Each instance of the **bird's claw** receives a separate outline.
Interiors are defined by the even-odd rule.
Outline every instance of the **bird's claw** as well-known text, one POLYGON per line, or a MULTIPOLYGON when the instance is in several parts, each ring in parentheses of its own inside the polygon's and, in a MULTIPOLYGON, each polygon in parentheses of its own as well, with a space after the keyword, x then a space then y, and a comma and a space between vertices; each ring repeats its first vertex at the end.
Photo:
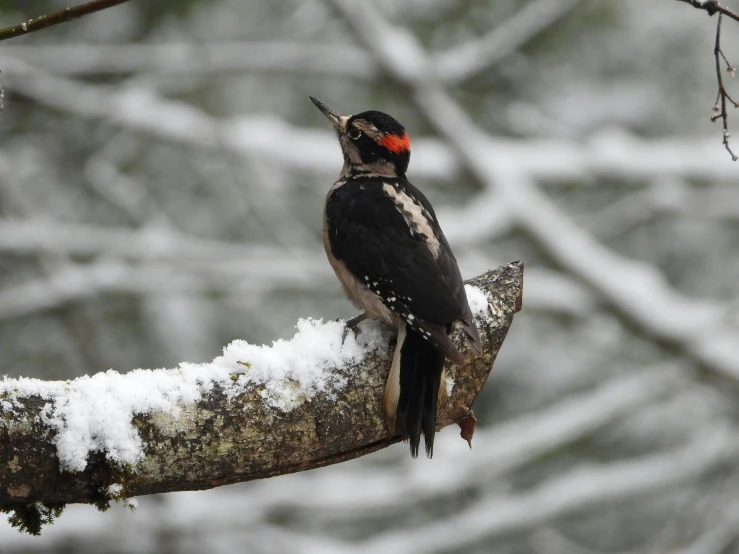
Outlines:
POLYGON ((350 330, 353 331, 355 340, 359 332, 358 325, 360 323, 366 319, 366 313, 362 313, 346 321, 345 327, 342 336, 342 345, 343 345, 350 330))

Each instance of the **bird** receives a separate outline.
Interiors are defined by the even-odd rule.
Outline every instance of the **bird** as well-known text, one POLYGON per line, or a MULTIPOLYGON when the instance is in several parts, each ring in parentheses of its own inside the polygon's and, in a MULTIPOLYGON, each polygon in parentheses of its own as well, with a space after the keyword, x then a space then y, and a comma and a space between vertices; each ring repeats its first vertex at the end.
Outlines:
POLYGON ((352 115, 342 115, 310 95, 310 100, 328 118, 337 134, 343 156, 343 166, 339 177, 327 191, 323 215, 323 242, 327 257, 348 298, 363 313, 347 321, 347 328, 353 329, 366 318, 384 321, 397 329, 397 340, 384 392, 384 412, 389 431, 408 439, 412 457, 417 457, 422 433, 427 456, 432 458, 440 387, 446 359, 460 366, 465 360, 450 338, 453 324, 460 321, 474 352, 482 353, 479 335, 468 302, 458 265, 432 206, 424 194, 405 178, 410 159, 410 140, 404 126, 388 114, 372 110, 352 115))

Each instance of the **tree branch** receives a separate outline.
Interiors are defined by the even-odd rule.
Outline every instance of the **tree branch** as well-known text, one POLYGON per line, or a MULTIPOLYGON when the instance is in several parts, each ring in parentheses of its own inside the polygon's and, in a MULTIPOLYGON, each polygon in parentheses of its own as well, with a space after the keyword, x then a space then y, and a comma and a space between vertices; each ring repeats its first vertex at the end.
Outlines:
MULTIPOLYGON (((16 511, 16 521, 38 533, 44 506, 51 509, 68 503, 93 502, 106 507, 109 500, 154 493, 203 489, 325 466, 364 455, 400 441, 386 431, 382 409, 382 395, 393 349, 377 323, 364 324, 358 340, 376 341, 374 349, 365 346, 359 356, 343 359, 345 349, 360 348, 350 336, 341 344, 342 325, 302 322, 334 346, 321 367, 305 368, 315 379, 309 387, 299 372, 267 363, 293 346, 297 358, 310 357, 311 340, 300 345, 300 332, 291 342, 279 341, 270 348, 254 347, 237 340, 209 365, 181 364, 179 370, 139 370, 123 375, 111 371, 65 383, 10 378, 0 382, 0 509, 16 511), (239 367, 245 374, 235 379, 239 367)), ((484 383, 515 314, 521 307, 523 266, 517 261, 468 281, 487 295, 488 305, 472 302, 484 343, 485 355, 473 358, 467 349, 467 363, 462 367, 447 366, 449 396, 440 409, 438 428, 463 420, 484 383)), ((461 332, 454 339, 463 342, 461 332)))
POLYGON ((736 109, 737 103, 730 96, 727 91, 724 84, 721 68, 721 59, 725 62, 727 72, 734 74, 735 69, 729 62, 722 50, 721 45, 721 27, 723 14, 720 14, 717 22, 714 52, 715 64, 718 86, 718 91, 716 101, 713 108, 715 115, 710 120, 715 121, 722 118, 723 126, 723 143, 726 149, 730 154, 733 161, 737 161, 737 157, 732 150, 729 143, 730 134, 728 128, 728 113, 726 109, 727 99, 736 109))
POLYGON ((686 3, 694 7, 694 8, 706 11, 709 16, 713 16, 717 13, 727 16, 739 22, 739 14, 734 12, 723 6, 716 0, 677 0, 686 3))
POLYGON ((68 7, 53 13, 46 15, 12 26, 6 28, 0 29, 0 41, 9 39, 73 20, 95 12, 103 10, 123 3, 129 0, 95 0, 87 3, 72 7, 68 7))
POLYGON ((721 33, 722 17, 725 15, 739 22, 739 15, 723 6, 716 0, 678 0, 705 11, 711 16, 719 14, 716 26, 716 30, 714 50, 715 68, 718 85, 717 97, 713 107, 713 115, 710 120, 714 122, 721 118, 723 125, 723 137, 722 142, 734 162, 739 159, 732 150, 729 143, 730 135, 728 128, 728 113, 726 109, 727 101, 735 108, 739 106, 731 97, 726 90, 721 69, 721 60, 725 63, 727 72, 734 76, 735 69, 730 63, 721 48, 721 33))

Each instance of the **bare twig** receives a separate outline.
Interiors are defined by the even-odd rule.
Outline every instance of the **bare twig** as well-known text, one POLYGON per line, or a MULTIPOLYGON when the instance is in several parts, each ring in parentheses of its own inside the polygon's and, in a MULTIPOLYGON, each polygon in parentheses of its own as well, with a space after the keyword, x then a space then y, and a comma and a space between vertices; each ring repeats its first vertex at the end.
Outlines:
POLYGON ((9 39, 73 20, 95 12, 103 10, 123 3, 129 0, 95 0, 87 3, 72 7, 68 7, 53 13, 46 15, 12 26, 6 28, 0 29, 0 41, 9 39))
POLYGON ((718 90, 711 121, 722 120, 723 128, 723 144, 731 156, 733 161, 737 161, 738 157, 732 150, 729 143, 730 135, 728 128, 728 114, 726 109, 727 99, 736 109, 739 105, 732 99, 725 87, 721 67, 722 59, 726 66, 726 71, 733 76, 736 68, 731 65, 721 48, 721 31, 722 19, 724 15, 739 22, 739 15, 723 6, 716 0, 678 0, 699 9, 705 10, 709 16, 719 14, 717 24, 714 50, 715 64, 718 86, 718 90))
POLYGON ((739 13, 734 12, 723 6, 716 0, 677 0, 686 3, 698 9, 706 11, 710 17, 718 13, 721 15, 725 15, 739 22, 739 13))
MULTIPOLYGON (((238 296, 260 296, 284 287, 315 290, 315 280, 323 277, 326 272, 323 267, 306 260, 311 267, 298 260, 265 257, 263 265, 256 258, 232 268, 211 264, 199 268, 185 267, 175 267, 166 263, 127 264, 121 261, 109 260, 91 264, 80 264, 68 263, 49 270, 45 276, 34 279, 26 279, 23 283, 0 290, 0 321, 58 308, 72 303, 107 294, 122 294, 152 297, 159 295, 181 294, 186 295, 196 292, 202 295, 211 292, 226 293, 238 296), (284 271, 288 264, 292 264, 292 271, 284 271), (249 268, 263 266, 250 273, 249 268)), ((314 254, 313 259, 321 260, 314 254)))
POLYGON ((21 44, 4 47, 0 53, 0 63, 6 57, 20 59, 58 75, 119 74, 130 73, 151 73, 164 76, 181 73, 206 75, 220 73, 264 71, 285 73, 324 74, 370 80, 377 76, 378 70, 376 63, 361 49, 343 45, 340 50, 331 45, 319 45, 282 41, 267 41, 263 42, 226 42, 197 44, 182 42, 174 42, 162 44, 139 43, 123 44, 97 44, 93 49, 85 44, 21 44))
POLYGON ((728 128, 728 114, 726 109, 727 99, 735 108, 739 105, 731 98, 726 90, 721 69, 721 59, 726 65, 726 71, 734 76, 735 69, 728 61, 721 48, 721 27, 723 14, 719 14, 716 30, 716 34, 714 52, 715 64, 718 86, 718 91, 716 101, 713 108, 715 115, 710 119, 714 122, 720 118, 723 123, 723 143, 726 149, 730 154, 733 161, 737 161, 737 157, 732 150, 729 143, 730 135, 728 128))

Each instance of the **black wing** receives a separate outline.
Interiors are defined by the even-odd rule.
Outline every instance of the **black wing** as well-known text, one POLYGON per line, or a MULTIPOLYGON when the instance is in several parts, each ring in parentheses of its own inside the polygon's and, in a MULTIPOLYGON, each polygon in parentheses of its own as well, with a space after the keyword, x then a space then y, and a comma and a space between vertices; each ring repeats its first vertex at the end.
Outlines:
POLYGON ((335 190, 327 201, 326 211, 330 247, 334 255, 345 263, 350 271, 381 297, 385 305, 398 313, 408 321, 407 317, 426 333, 445 334, 438 340, 447 344, 446 330, 453 321, 471 319, 463 282, 456 261, 440 228, 430 204, 420 191, 404 180, 381 181, 373 178, 350 180, 335 190), (387 181, 424 207, 439 242, 438 254, 434 256, 423 236, 411 229, 392 198, 382 188, 387 181))
POLYGON ((472 347, 478 354, 482 354, 482 348, 478 332, 469 307, 463 280, 460 273, 456 259, 439 224, 432 206, 422 192, 406 181, 406 188, 416 197, 432 218, 437 229, 442 248, 447 255, 439 257, 438 261, 442 274, 447 276, 446 280, 460 306, 464 306, 464 313, 459 319, 463 322, 463 327, 472 343, 472 347))

